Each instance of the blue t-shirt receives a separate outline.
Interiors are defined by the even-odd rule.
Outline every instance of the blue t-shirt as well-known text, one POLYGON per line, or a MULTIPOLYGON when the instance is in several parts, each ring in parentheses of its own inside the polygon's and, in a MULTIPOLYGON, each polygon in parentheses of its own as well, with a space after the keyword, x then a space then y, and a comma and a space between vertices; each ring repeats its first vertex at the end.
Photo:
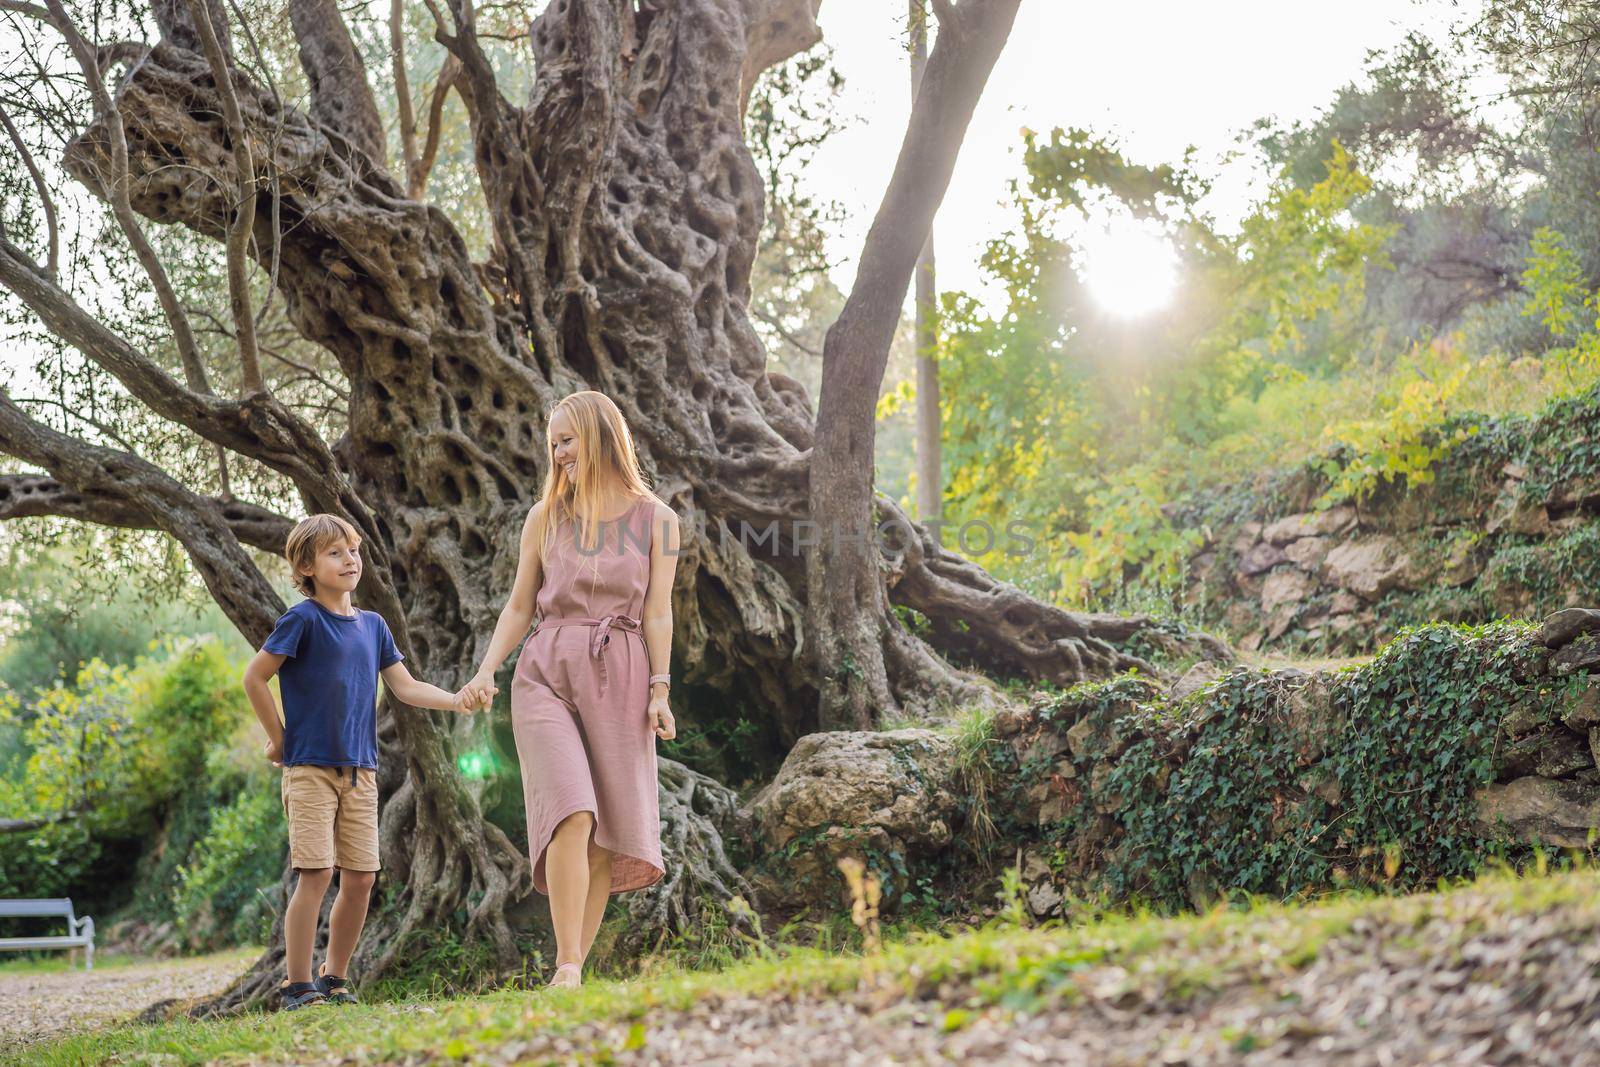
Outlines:
POLYGON ((285 720, 283 765, 354 766, 377 769, 376 707, 378 671, 402 660, 385 620, 375 612, 358 609, 353 617, 332 612, 308 597, 280 617, 261 651, 287 656, 278 673, 285 720))

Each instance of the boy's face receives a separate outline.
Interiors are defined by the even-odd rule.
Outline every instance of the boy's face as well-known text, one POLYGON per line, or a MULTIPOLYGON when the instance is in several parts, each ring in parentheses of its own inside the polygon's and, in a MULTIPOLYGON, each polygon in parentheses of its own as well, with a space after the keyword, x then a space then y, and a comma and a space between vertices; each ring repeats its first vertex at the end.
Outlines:
POLYGON ((362 570, 359 545, 342 539, 324 546, 314 558, 310 574, 318 590, 339 593, 354 592, 359 582, 362 570))

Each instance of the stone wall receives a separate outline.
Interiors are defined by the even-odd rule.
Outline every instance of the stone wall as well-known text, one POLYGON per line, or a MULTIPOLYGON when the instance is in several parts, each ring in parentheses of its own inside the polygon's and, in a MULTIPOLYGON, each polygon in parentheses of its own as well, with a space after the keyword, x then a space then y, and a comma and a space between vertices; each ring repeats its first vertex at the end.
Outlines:
POLYGON ((1172 512, 1176 523, 1202 531, 1205 544, 1190 560, 1184 596, 1206 622, 1221 629, 1246 651, 1267 647, 1346 654, 1370 651, 1407 625, 1433 621, 1482 622, 1504 617, 1534 618, 1559 608, 1592 601, 1600 587, 1600 425, 1600 395, 1583 403, 1575 401, 1538 417, 1485 423, 1419 484, 1387 483, 1365 500, 1317 510, 1327 483, 1316 464, 1261 479, 1261 484, 1214 494, 1201 503, 1172 512))
POLYGON ((1038 696, 1024 709, 1000 712, 979 747, 934 730, 820 734, 806 738, 750 808, 764 861, 754 880, 771 908, 836 907, 843 887, 833 866, 842 855, 861 856, 885 878, 890 912, 910 885, 936 883, 948 893, 977 893, 967 904, 991 900, 998 868, 1021 861, 1029 907, 1038 915, 1060 915, 1083 896, 1201 905, 1230 890, 1284 896, 1348 885, 1429 886, 1442 877, 1469 874, 1497 851, 1513 859, 1533 844, 1583 849, 1600 816, 1600 641, 1600 612, 1579 609, 1552 616, 1542 628, 1506 624, 1475 632, 1441 625, 1411 633, 1359 668, 1313 672, 1201 665, 1169 693, 1135 676, 1038 696))

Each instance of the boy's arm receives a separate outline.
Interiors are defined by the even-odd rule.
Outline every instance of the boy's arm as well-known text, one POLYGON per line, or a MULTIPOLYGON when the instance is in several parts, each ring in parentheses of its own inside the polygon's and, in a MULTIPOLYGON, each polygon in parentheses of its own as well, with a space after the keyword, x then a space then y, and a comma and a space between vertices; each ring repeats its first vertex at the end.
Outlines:
POLYGON ((458 710, 456 696, 433 685, 414 678, 402 662, 396 662, 380 670, 380 675, 386 688, 396 699, 408 705, 439 710, 458 710))
POLYGON ((276 764, 281 761, 283 749, 283 725, 276 702, 268 686, 269 680, 276 674, 287 657, 281 654, 259 651, 248 663, 243 676, 243 683, 247 696, 258 719, 268 738, 267 757, 276 764))

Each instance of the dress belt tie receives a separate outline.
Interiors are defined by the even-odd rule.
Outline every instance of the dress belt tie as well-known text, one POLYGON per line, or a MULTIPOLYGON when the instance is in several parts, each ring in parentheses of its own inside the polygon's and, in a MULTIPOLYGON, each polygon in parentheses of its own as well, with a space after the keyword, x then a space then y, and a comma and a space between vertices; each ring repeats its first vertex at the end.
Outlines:
POLYGON ((605 657, 602 652, 610 639, 610 632, 613 627, 638 634, 642 637, 642 626, 639 620, 625 614, 611 614, 597 619, 572 617, 541 619, 534 627, 533 634, 537 634, 541 629, 575 625, 587 625, 595 628, 590 641, 590 655, 599 662, 601 694, 605 693, 608 682, 605 657))

